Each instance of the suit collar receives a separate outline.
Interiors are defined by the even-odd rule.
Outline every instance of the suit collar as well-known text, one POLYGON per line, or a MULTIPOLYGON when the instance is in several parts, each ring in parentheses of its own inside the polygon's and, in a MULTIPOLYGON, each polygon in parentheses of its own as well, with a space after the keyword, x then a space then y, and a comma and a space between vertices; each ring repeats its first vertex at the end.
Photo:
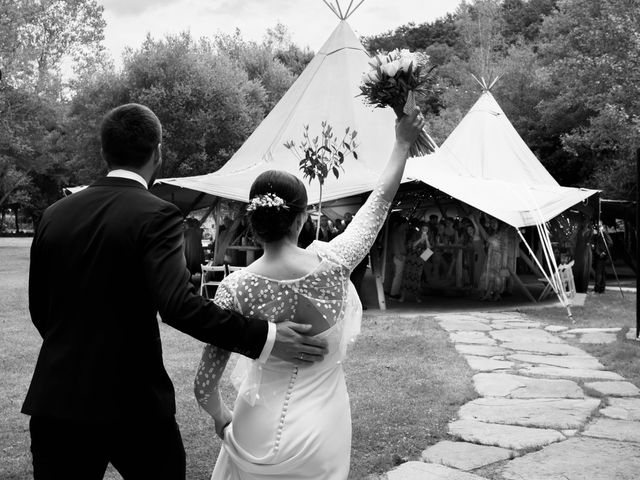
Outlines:
POLYGON ((131 187, 146 190, 144 186, 140 184, 137 180, 127 178, 117 177, 103 177, 92 184, 91 187, 101 186, 116 187, 131 187))

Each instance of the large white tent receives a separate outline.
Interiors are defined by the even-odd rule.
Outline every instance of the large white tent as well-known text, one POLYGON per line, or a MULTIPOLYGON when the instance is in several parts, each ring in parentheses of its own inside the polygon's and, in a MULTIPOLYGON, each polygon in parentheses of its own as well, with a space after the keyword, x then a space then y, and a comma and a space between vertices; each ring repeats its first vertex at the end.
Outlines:
POLYGON ((544 167, 516 131, 490 92, 485 91, 450 135, 436 152, 425 157, 409 159, 404 175, 425 183, 461 201, 493 216, 517 228, 539 224, 547 221, 598 192, 593 190, 560 186, 544 167))
MULTIPOLYGON (((255 178, 265 170, 273 169, 284 170, 302 178, 298 159, 283 144, 292 140, 297 144, 302 140, 303 127, 308 125, 311 138, 321 133, 321 123, 326 120, 338 136, 347 128, 358 131, 356 139, 358 159, 348 155, 343 164, 344 170, 337 179, 331 174, 323 185, 322 200, 332 201, 372 190, 393 146, 395 114, 391 109, 374 108, 365 104, 359 88, 362 75, 370 69, 368 62, 370 57, 346 21, 342 19, 328 39, 296 81, 241 147, 220 170, 206 175, 158 180, 155 189, 161 196, 196 200, 195 192, 239 201, 248 202, 249 188, 255 178)), ((317 179, 309 183, 305 178, 310 205, 319 201, 319 187, 317 179)))

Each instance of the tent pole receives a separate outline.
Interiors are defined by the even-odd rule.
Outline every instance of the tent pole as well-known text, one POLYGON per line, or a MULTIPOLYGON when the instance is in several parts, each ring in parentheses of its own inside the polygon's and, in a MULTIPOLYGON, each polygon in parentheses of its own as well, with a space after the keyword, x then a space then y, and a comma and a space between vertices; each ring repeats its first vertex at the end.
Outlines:
POLYGON ((383 279, 385 277, 381 277, 381 264, 378 251, 375 247, 370 250, 370 259, 375 282, 379 308, 382 312, 386 310, 386 302, 384 294, 383 279))
POLYGON ((214 210, 218 203, 219 199, 220 198, 216 197, 212 204, 208 209, 206 213, 200 218, 199 223, 201 226, 204 222, 214 210))
POLYGON ((522 259, 531 269, 534 273, 535 274, 539 276, 545 276, 545 275, 536 264, 534 264, 522 250, 521 248, 518 248, 518 254, 517 252, 518 257, 522 259))
POLYGON ((220 239, 220 220, 219 215, 220 217, 219 201, 214 207, 214 243, 213 256, 211 260, 213 265, 215 262, 216 257, 217 259, 218 254, 220 239))
POLYGON ((507 268, 510 274, 513 278, 514 280, 525 294, 533 303, 537 303, 537 301, 529 291, 526 287, 525 285, 515 272, 512 270, 510 266, 507 267, 507 268))
POLYGON ((640 147, 636 151, 636 173, 637 177, 636 186, 636 217, 635 227, 636 265, 636 340, 640 340, 640 303, 638 297, 638 271, 640 268, 640 251, 638 239, 639 239, 638 232, 640 221, 640 147))
POLYGON ((383 245, 382 257, 381 262, 381 271, 382 281, 384 282, 386 275, 387 259, 388 241, 389 221, 388 216, 384 226, 383 245))

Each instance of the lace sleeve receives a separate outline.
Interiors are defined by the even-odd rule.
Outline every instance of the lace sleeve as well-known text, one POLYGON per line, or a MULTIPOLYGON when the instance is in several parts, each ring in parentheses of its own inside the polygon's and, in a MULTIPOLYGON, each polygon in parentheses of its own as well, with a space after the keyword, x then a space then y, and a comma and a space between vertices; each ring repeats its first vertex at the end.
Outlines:
POLYGON ((391 204, 388 200, 384 199, 382 189, 378 186, 370 195, 367 200, 354 217, 343 233, 339 235, 329 242, 328 246, 331 251, 347 269, 353 270, 363 259, 372 247, 385 220, 391 204))
MULTIPOLYGON (((199 405, 212 416, 219 412, 221 407, 221 401, 218 388, 219 382, 223 374, 231 353, 208 343, 204 348, 194 381, 194 390, 195 396, 199 405)), ((234 296, 230 287, 227 282, 223 281, 218 287, 214 300, 217 305, 224 309, 236 309, 234 296)))

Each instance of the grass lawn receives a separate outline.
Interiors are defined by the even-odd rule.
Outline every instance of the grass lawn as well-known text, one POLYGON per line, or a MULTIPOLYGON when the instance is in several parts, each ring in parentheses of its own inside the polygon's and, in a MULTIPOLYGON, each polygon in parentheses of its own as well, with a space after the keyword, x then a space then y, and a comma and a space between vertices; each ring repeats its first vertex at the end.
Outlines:
MULTIPOLYGON (((430 317, 407 318, 397 314, 384 316, 364 317, 363 331, 345 363, 345 367, 352 408, 353 426, 352 465, 350 479, 373 478, 407 459, 417 459, 424 448, 447 437, 447 423, 455 417, 460 406, 476 396, 472 386, 471 371, 449 342, 447 336, 430 317)), ((5 243, 0 238, 0 357, 3 380, 0 389, 0 417, 3 427, 0 433, 0 478, 5 480, 31 478, 31 468, 29 447, 28 418, 19 412, 30 378, 40 344, 40 338, 30 321, 27 306, 28 242, 5 243)), ((176 388, 178 419, 187 453, 188 479, 209 479, 220 445, 209 417, 199 410, 192 394, 192 380, 202 348, 202 343, 163 325, 161 329, 165 363, 176 388)), ((227 380, 224 391, 231 404, 234 393, 227 380)), ((110 469, 105 479, 119 479, 119 475, 110 469)))

